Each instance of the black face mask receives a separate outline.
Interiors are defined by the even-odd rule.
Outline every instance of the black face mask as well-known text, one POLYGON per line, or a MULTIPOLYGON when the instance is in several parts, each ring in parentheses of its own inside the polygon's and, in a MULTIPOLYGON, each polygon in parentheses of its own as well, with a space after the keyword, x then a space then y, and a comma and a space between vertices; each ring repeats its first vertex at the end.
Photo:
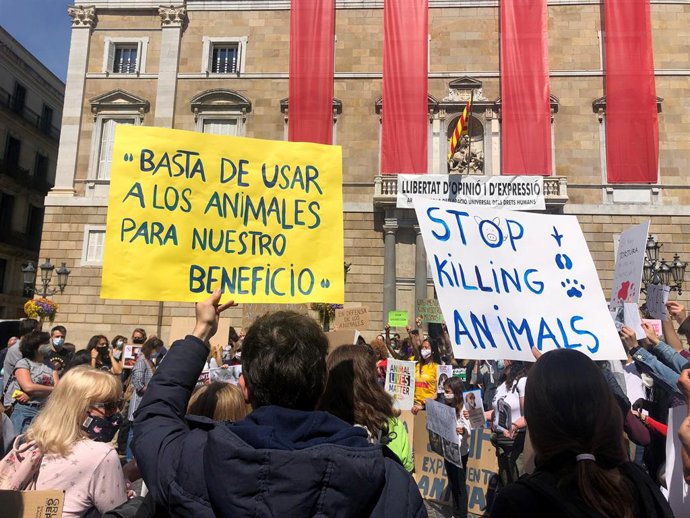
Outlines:
POLYGON ((146 341, 143 338, 139 337, 132 339, 133 343, 138 344, 142 344, 146 341))
POLYGON ((111 442, 121 425, 124 419, 122 414, 118 412, 110 416, 104 417, 89 415, 88 414, 82 425, 82 429, 87 432, 90 439, 99 442, 111 442))

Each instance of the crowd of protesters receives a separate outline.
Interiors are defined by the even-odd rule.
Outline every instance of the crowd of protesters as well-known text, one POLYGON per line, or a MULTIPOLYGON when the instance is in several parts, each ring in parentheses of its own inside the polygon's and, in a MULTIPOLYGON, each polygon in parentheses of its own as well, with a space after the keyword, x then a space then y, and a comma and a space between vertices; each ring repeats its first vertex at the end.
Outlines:
POLYGON ((327 338, 317 322, 297 313, 281 311, 259 317, 244 335, 231 330, 226 344, 211 346, 219 315, 234 303, 221 304, 219 291, 196 306, 196 326, 168 350, 163 341, 139 328, 131 332, 131 341, 141 348, 136 360, 124 358, 128 337, 93 335, 84 350, 76 351, 62 325, 44 333, 36 320, 24 319, 4 350, 2 435, 5 457, 0 467, 0 489, 60 489, 65 491, 64 517, 109 515, 152 516, 426 516, 426 509, 412 474, 415 466, 407 431, 392 398, 383 388, 389 358, 415 361, 416 382, 412 414, 424 412, 429 398, 454 408, 461 464, 444 461, 454 517, 468 516, 466 477, 471 431, 462 393, 480 388, 485 417, 497 455, 498 474, 490 483, 487 516, 568 516, 663 517, 674 516, 662 492, 666 483, 666 442, 668 434, 679 434, 686 480, 690 480, 690 416, 672 431, 667 425, 669 409, 690 402, 690 355, 677 334, 690 335, 690 320, 683 305, 670 301, 662 337, 644 323, 645 339, 638 340, 634 331, 624 326, 619 332, 628 360, 595 362, 575 350, 562 349, 543 354, 533 349, 536 362, 501 360, 468 361, 454 357, 446 327, 425 335, 419 318, 403 337, 387 328, 369 344, 343 345, 330 352, 327 338), (203 372, 241 367, 237 385, 208 379, 203 372), (452 365, 453 376, 438 383, 439 365, 452 365), (131 483, 142 478, 145 490, 135 498, 131 483))

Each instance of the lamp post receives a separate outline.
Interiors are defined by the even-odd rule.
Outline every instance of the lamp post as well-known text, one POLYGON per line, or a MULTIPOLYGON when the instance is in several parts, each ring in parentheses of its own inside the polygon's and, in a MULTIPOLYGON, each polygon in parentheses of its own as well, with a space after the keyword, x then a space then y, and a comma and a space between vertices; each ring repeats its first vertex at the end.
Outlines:
POLYGON ((659 259, 659 251, 664 244, 658 242, 656 236, 649 235, 646 246, 646 255, 643 268, 643 287, 641 291, 646 292, 648 284, 663 284, 669 286, 672 291, 677 291, 680 296, 682 293, 682 287, 687 263, 680 260, 679 255, 674 253, 673 262, 669 263, 664 259, 659 259))
POLYGON ((24 287, 25 292, 32 294, 38 294, 44 298, 57 293, 63 293, 68 282, 68 278, 71 272, 66 266, 66 262, 62 262, 60 267, 55 270, 55 266, 50 262, 49 258, 44 263, 39 266, 40 272, 40 286, 37 282, 37 272, 33 262, 30 261, 22 270, 24 287), (52 276, 54 269, 57 274, 57 288, 50 288, 52 276))

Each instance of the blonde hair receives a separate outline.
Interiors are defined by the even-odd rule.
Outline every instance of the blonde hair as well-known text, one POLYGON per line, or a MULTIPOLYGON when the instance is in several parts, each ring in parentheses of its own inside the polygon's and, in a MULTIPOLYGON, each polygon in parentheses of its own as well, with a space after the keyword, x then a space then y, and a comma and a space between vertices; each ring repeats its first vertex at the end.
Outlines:
POLYGON ((65 373, 49 397, 46 404, 27 431, 27 438, 34 441, 44 454, 58 454, 65 457, 70 454, 74 443, 88 437, 81 427, 90 407, 97 403, 116 401, 122 398, 122 385, 120 379, 107 372, 93 369, 85 365, 74 368, 65 373))
POLYGON ((216 421, 230 421, 234 422, 242 420, 250 412, 250 407, 245 402, 241 389, 235 385, 216 381, 200 387, 193 393, 188 405, 187 412, 189 414, 208 417, 216 421))

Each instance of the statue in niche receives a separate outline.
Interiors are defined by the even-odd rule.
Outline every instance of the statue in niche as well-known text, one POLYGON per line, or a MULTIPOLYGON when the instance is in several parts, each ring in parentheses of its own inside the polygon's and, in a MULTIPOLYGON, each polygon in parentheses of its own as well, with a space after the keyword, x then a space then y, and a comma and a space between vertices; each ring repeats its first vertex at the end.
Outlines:
POLYGON ((449 161, 449 167, 450 173, 457 174, 473 174, 484 174, 484 163, 483 140, 482 135, 477 135, 473 130, 473 134, 470 146, 470 137, 466 134, 461 136, 459 144, 454 154, 449 161))

